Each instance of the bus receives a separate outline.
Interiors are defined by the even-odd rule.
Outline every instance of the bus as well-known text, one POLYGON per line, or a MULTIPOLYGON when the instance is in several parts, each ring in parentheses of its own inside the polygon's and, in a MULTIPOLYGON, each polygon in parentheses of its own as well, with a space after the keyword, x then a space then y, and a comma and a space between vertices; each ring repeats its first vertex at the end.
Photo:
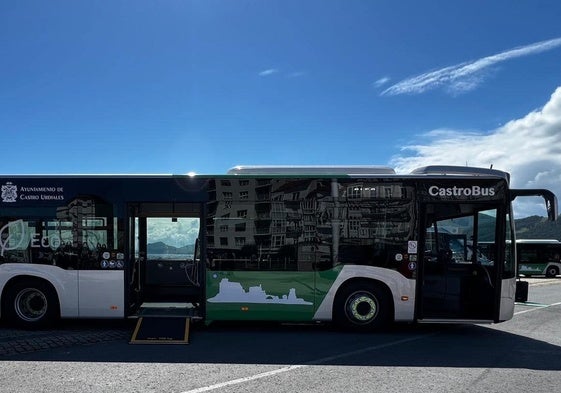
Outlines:
POLYGON ((515 231, 511 203, 516 197, 535 196, 543 198, 549 219, 557 218, 557 198, 549 190, 509 188, 509 173, 493 169, 445 166, 422 167, 404 175, 388 167, 371 166, 249 167, 235 167, 223 175, 122 175, 0 176, 0 318, 23 328, 41 328, 63 318, 135 318, 157 309, 164 315, 183 310, 192 321, 207 324, 218 321, 330 322, 350 330, 376 330, 392 322, 498 323, 513 317, 516 287, 515 231), (492 242, 494 259, 481 264, 479 242, 492 242))
POLYGON ((549 278, 553 278, 561 273, 561 241, 554 239, 517 239, 516 243, 519 273, 527 277, 534 275, 544 275, 549 278))

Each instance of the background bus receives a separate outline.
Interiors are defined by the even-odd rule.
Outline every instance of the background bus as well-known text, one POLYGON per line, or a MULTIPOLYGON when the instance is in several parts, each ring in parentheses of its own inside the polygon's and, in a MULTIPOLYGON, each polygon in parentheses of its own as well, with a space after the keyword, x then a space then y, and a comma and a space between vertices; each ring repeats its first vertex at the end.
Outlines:
POLYGON ((329 321, 354 330, 373 330, 394 321, 495 323, 512 318, 516 286, 516 268, 511 201, 519 196, 536 195, 544 197, 550 220, 557 217, 557 199, 547 190, 510 190, 508 173, 496 170, 464 167, 424 167, 403 176, 386 167, 253 167, 233 169, 229 174, 214 176, 3 176, 0 206, 0 292, 1 318, 25 327, 43 326, 59 318, 114 318, 182 315, 209 323, 216 320, 329 321), (494 259, 481 264, 478 244, 491 241, 494 259))
POLYGON ((561 273, 561 242, 554 239, 516 239, 519 273, 527 277, 534 275, 544 275, 549 278, 555 277, 561 273))

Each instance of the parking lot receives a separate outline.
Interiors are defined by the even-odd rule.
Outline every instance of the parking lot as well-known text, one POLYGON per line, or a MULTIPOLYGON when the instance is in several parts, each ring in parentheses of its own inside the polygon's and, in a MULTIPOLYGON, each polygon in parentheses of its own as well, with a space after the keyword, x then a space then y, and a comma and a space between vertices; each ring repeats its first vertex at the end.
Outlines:
POLYGON ((561 384, 561 279, 531 278, 529 303, 517 305, 512 321, 494 325, 397 325, 386 331, 375 334, 342 333, 326 325, 226 324, 194 328, 189 345, 132 345, 128 344, 134 324, 130 321, 66 321, 57 328, 40 332, 15 330, 4 327, 0 329, 0 363, 2 367, 0 378, 0 391, 56 392, 112 392, 117 391, 158 392, 248 391, 290 392, 297 391, 337 391, 356 392, 367 391, 375 386, 378 391, 396 391, 469 392, 473 391, 552 392, 561 384))

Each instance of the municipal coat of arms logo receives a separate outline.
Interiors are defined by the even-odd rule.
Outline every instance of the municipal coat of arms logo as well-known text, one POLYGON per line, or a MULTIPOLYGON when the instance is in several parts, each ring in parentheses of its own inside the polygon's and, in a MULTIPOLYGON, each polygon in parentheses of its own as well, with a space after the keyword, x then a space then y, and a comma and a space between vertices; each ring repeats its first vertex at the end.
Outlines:
POLYGON ((8 182, 4 185, 2 185, 1 190, 1 197, 3 202, 16 202, 17 198, 17 186, 12 184, 11 182, 8 182))

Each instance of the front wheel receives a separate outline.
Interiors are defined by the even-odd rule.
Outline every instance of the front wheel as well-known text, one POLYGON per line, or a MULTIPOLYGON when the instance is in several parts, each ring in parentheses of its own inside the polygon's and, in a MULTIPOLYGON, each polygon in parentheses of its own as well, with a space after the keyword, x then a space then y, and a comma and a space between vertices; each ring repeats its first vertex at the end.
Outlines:
POLYGON ((56 320, 59 315, 59 302, 55 291, 51 285, 44 281, 38 280, 30 280, 17 282, 8 289, 2 305, 2 312, 8 321, 21 328, 43 328, 49 326, 56 320))
POLYGON ((388 324, 391 316, 391 303, 390 296, 384 289, 377 285, 368 282, 362 283, 354 283, 342 289, 337 295, 334 304, 334 319, 337 325, 347 330, 360 331, 370 331, 380 329, 388 324))
POLYGON ((552 278, 556 277, 559 273, 558 268, 555 266, 551 266, 547 268, 546 273, 546 277, 548 278, 552 278))

